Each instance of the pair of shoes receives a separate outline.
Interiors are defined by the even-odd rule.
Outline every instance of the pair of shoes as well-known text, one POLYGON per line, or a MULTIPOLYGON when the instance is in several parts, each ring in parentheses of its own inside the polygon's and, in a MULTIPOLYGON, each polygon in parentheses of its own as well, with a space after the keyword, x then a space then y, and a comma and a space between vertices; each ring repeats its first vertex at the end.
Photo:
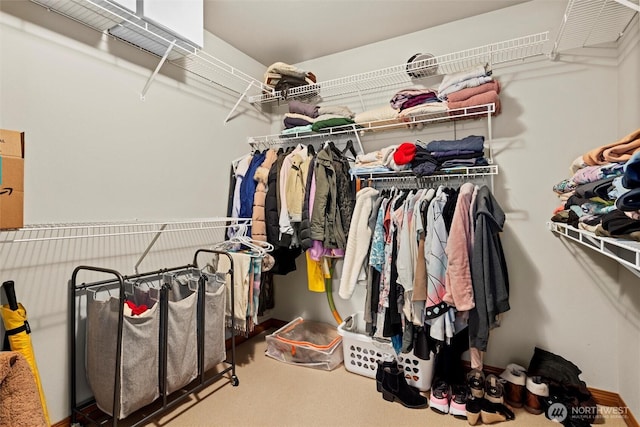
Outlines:
POLYGON ((546 384, 541 376, 531 376, 526 379, 526 384, 524 402, 524 409, 528 412, 535 415, 539 415, 546 411, 547 404, 546 400, 549 396, 549 387, 547 383, 546 384))
POLYGON ((505 381, 491 373, 485 377, 484 373, 480 370, 476 369, 472 369, 467 375, 467 382, 473 398, 479 399, 484 398, 490 402, 500 404, 504 403, 504 387, 505 381))
POLYGON ((432 410, 442 414, 450 414, 457 418, 466 419, 466 404, 469 394, 468 386, 456 384, 449 386, 445 381, 439 380, 432 384, 429 402, 432 410))
POLYGON ((484 398, 470 398, 466 404, 466 414, 468 425, 476 425, 481 420, 483 424, 491 424, 515 419, 515 415, 505 404, 492 402, 484 398))
POLYGON ((422 396, 418 390, 412 387, 407 382, 403 370, 397 366, 386 366, 382 368, 381 390, 383 399, 393 402, 398 401, 404 406, 410 408, 423 408, 428 405, 428 401, 426 397, 422 396))
POLYGON ((509 364, 505 370, 499 375, 504 381, 504 399, 506 403, 515 408, 520 408, 523 406, 525 399, 525 387, 527 379, 526 369, 523 367, 514 363, 515 364, 509 364))

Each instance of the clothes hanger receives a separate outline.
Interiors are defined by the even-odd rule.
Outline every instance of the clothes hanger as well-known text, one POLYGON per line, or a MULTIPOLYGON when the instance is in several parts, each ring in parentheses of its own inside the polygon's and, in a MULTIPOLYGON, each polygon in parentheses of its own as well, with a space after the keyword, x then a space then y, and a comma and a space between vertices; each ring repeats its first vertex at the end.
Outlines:
POLYGON ((315 150, 315 148, 312 143, 308 144, 307 149, 309 155, 314 156, 316 155, 315 150))
POLYGON ((343 151, 342 152, 343 156, 348 152, 352 154, 353 156, 352 160, 356 161, 355 160, 355 159, 357 156, 355 149, 353 145, 353 142, 350 138, 347 142, 345 147, 343 151))

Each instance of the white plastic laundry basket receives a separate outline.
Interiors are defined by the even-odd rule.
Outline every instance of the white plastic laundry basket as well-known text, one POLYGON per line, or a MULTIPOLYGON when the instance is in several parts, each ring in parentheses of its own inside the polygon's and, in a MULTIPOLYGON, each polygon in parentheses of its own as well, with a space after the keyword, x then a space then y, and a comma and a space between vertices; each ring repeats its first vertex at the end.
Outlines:
MULTIPOLYGON (((381 341, 364 334, 365 324, 362 311, 348 317, 338 326, 337 330, 343 341, 344 365, 348 371, 375 379, 377 368, 377 361, 393 358, 396 354, 389 340, 381 341)), ((398 364, 404 371, 408 384, 417 388, 421 391, 429 391, 432 379, 434 354, 429 360, 418 359, 412 352, 397 355, 398 364)))

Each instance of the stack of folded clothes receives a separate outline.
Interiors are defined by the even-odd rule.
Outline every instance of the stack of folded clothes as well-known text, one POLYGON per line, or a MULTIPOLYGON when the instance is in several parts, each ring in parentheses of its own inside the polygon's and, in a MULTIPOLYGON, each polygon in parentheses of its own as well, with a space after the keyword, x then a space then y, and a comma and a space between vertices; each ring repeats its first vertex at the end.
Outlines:
POLYGON ((395 94, 390 100, 390 104, 392 108, 398 111, 398 118, 405 119, 436 112, 442 112, 447 110, 447 103, 439 99, 435 89, 425 88, 411 88, 401 90, 395 94))
POLYGON ((412 170, 418 176, 428 176, 439 170, 460 167, 485 166, 489 164, 484 155, 484 136, 471 135, 459 140, 435 140, 425 144, 418 143, 415 158, 412 163, 412 170))
MULTIPOLYGON (((500 87, 499 83, 492 76, 492 72, 487 64, 472 67, 467 70, 445 75, 438 88, 438 97, 442 100, 447 100, 449 110, 451 110, 488 104, 495 103, 495 110, 494 115, 499 113, 501 108, 499 99, 500 87)), ((464 114, 460 111, 450 111, 449 114, 453 116, 464 114)))
POLYGON ((286 93, 291 88, 306 85, 311 85, 316 83, 316 78, 314 74, 300 69, 292 65, 281 62, 276 62, 268 67, 264 75, 264 84, 270 88, 286 93))
POLYGON ((398 145, 391 145, 375 151, 357 156, 354 164, 350 170, 351 175, 387 172, 397 172, 411 169, 411 163, 415 157, 416 149, 416 145, 411 142, 404 142, 398 145))
POLYGON ((292 100, 288 102, 289 112, 284 114, 283 120, 284 128, 281 134, 294 134, 315 131, 320 131, 325 128, 353 124, 353 118, 355 115, 347 106, 319 106, 301 101, 296 100, 292 100))
POLYGON ((599 236, 627 238, 640 241, 640 128, 618 141, 592 150, 577 158, 571 165, 572 176, 554 185, 553 190, 563 203, 554 211, 551 221, 566 223, 574 227, 593 232, 599 236))

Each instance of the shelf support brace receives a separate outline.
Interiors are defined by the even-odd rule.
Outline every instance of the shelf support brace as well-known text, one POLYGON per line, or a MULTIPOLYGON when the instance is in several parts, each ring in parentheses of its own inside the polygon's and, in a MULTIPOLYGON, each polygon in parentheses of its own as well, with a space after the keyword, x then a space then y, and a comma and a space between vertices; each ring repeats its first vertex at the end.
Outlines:
POLYGON ((249 84, 242 94, 238 99, 222 124, 226 124, 229 120, 231 116, 235 111, 240 103, 246 96, 250 88, 252 87, 253 83, 249 83, 249 84))
POLYGON ((144 101, 146 93, 159 71, 162 66, 166 60, 170 52, 173 48, 175 44, 176 40, 174 39, 170 44, 167 49, 154 71, 147 81, 142 91, 141 96, 141 100, 144 101))
POLYGON ((153 238, 134 266, 134 270, 137 275, 138 273, 138 268, 139 266, 146 257, 161 235, 167 226, 168 224, 164 223, 166 224, 162 224, 153 238))

